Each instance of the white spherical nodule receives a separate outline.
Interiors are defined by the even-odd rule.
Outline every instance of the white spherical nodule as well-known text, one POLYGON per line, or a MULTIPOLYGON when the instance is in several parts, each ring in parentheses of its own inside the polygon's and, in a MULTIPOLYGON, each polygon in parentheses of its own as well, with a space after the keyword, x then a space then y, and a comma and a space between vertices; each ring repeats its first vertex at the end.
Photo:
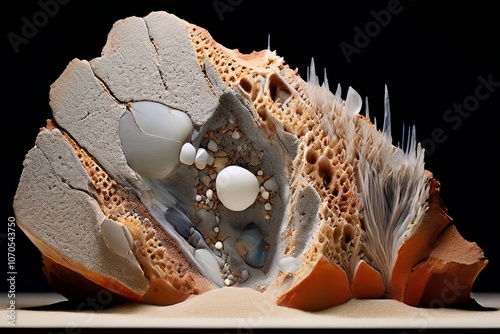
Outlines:
POLYGON ((182 144, 194 128, 190 118, 186 113, 169 107, 160 103, 149 101, 140 101, 132 103, 129 107, 129 112, 124 113, 119 122, 119 135, 122 146, 122 150, 129 165, 136 173, 148 178, 164 178, 171 172, 178 163, 182 144))
POLYGON ((255 175, 246 169, 238 166, 229 166, 221 170, 216 179, 216 187, 217 195, 219 199, 225 207, 233 211, 242 211, 246 209, 254 203, 259 192, 259 184, 255 175))
POLYGON ((194 163, 196 154, 196 150, 194 146, 190 143, 186 143, 182 146, 179 158, 180 162, 187 165, 191 165, 194 163))
POLYGON ((261 195, 264 200, 268 200, 270 195, 268 191, 265 191, 261 193, 261 195))
POLYGON ((199 148, 196 153, 195 160, 195 164, 198 169, 203 169, 206 167, 208 160, 208 152, 203 148, 199 148))
POLYGON ((206 192, 206 196, 208 200, 212 200, 213 198, 213 193, 212 189, 208 189, 206 192))

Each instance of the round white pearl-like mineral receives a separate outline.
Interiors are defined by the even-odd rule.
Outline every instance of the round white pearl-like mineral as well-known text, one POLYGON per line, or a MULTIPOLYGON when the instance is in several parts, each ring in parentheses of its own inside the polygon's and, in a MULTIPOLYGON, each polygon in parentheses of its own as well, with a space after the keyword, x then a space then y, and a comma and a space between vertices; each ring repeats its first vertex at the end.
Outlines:
POLYGON ((219 199, 225 207, 233 211, 241 211, 246 209, 254 203, 259 192, 259 184, 255 175, 246 169, 238 166, 229 166, 221 170, 216 179, 216 187, 217 195, 219 199))
POLYGON ((185 143, 181 148, 179 160, 184 164, 188 165, 192 165, 194 163, 196 154, 196 150, 194 146, 190 143, 185 143))
POLYGON ((203 148, 199 148, 196 153, 195 160, 194 162, 197 168, 201 170, 205 168, 207 164, 208 158, 208 152, 203 148))
POLYGON ((137 173, 146 178, 164 178, 172 171, 179 162, 179 157, 181 152, 182 144, 193 130, 193 126, 190 118, 185 112, 174 109, 160 103, 148 101, 138 101, 131 104, 128 109, 130 111, 124 113, 119 122, 119 135, 124 155, 129 166, 137 173))

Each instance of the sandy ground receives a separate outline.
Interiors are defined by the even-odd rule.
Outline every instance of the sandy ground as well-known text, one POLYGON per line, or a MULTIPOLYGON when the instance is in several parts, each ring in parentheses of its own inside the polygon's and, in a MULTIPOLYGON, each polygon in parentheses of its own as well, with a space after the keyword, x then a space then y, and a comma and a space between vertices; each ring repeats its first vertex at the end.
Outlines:
MULTIPOLYGON (((57 294, 17 294, 16 299, 15 321, 16 327, 34 327, 38 328, 51 327, 66 328, 105 327, 194 328, 234 328, 238 329, 303 327, 314 328, 416 328, 420 329, 445 327, 450 328, 500 328, 500 294, 475 294, 474 296, 481 305, 490 309, 486 311, 477 311, 450 309, 427 309, 411 307, 393 300, 359 300, 353 299, 342 305, 318 312, 308 312, 276 306, 270 297, 250 289, 233 287, 212 291, 189 299, 179 304, 168 306, 157 306, 137 304, 123 304, 96 311, 88 311, 94 307, 90 301, 87 305, 68 305, 65 298, 57 294), (87 311, 76 311, 77 307, 87 311)), ((2 306, 1 327, 11 327, 4 319, 9 319, 8 300, 6 295, 0 299, 2 306)), ((106 300, 104 294, 101 299, 106 300)))

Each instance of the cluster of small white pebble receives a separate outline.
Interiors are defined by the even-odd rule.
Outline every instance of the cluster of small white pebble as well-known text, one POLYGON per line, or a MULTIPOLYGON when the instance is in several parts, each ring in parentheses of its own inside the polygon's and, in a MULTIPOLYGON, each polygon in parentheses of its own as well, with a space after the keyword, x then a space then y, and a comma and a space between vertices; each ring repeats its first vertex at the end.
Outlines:
MULTIPOLYGON (((219 265, 221 276, 223 280, 225 286, 231 286, 237 283, 241 283, 246 281, 249 277, 249 272, 245 269, 241 270, 241 272, 237 273, 233 273, 230 268, 228 259, 230 255, 226 254, 223 250, 221 245, 220 249, 216 247, 216 256, 219 265)), ((216 244, 218 243, 222 244, 219 240, 216 244)))
POLYGON ((204 237, 208 245, 212 247, 219 262, 220 272, 226 286, 231 286, 238 282, 245 282, 249 276, 249 272, 244 269, 237 273, 231 271, 227 260, 230 255, 225 252, 223 241, 218 239, 219 233, 220 212, 217 207, 221 203, 232 210, 239 211, 231 208, 230 202, 239 199, 233 196, 225 202, 220 198, 222 194, 218 194, 216 185, 218 176, 228 170, 227 166, 246 166, 255 172, 245 169, 245 173, 238 174, 238 181, 247 178, 247 183, 255 182, 255 196, 252 196, 252 191, 240 191, 241 196, 251 196, 239 200, 248 202, 244 205, 250 205, 256 201, 263 203, 264 212, 264 219, 268 220, 271 218, 272 202, 278 190, 278 185, 274 178, 266 175, 260 167, 264 152, 254 149, 250 141, 238 127, 237 121, 229 117, 228 124, 216 130, 207 131, 198 150, 190 143, 185 143, 181 149, 179 161, 187 165, 195 165, 198 170, 196 186, 197 193, 195 197, 196 215, 195 224, 204 237), (208 232, 206 226, 201 226, 211 221, 208 232))

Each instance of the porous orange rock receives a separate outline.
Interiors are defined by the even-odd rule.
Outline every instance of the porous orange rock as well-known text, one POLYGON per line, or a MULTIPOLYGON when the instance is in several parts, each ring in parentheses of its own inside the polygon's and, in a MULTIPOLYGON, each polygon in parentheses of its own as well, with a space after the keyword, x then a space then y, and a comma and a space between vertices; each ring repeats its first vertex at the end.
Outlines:
POLYGON ((117 299, 163 305, 174 304, 200 293, 226 286, 243 286, 261 290, 282 306, 315 311, 341 304, 352 298, 392 298, 414 306, 462 306, 474 302, 469 296, 474 282, 487 262, 479 246, 464 240, 453 225, 439 196, 439 183, 424 167, 424 152, 415 139, 415 129, 409 128, 401 146, 392 145, 389 101, 386 89, 384 122, 381 131, 371 122, 369 114, 360 115, 364 99, 350 86, 344 99, 339 85, 333 94, 326 80, 321 86, 312 62, 306 81, 271 49, 245 54, 217 44, 206 30, 164 12, 154 12, 143 18, 133 17, 115 22, 101 56, 89 61, 74 59, 52 86, 50 94, 53 117, 37 136, 35 147, 27 154, 14 203, 18 224, 44 255, 46 276, 56 289, 71 299, 80 299, 102 287, 112 292, 117 299), (240 212, 229 209, 219 200, 215 183, 230 182, 218 174, 232 164, 253 172, 260 188, 254 203, 240 212), (189 134, 184 141, 203 153, 201 164, 177 163, 181 142, 162 134, 174 117, 173 109, 190 117, 189 134), (147 156, 149 147, 168 152, 169 175, 156 179, 141 174, 152 160, 163 164, 161 155, 147 156), (278 263, 285 257, 295 258, 299 266, 291 272, 284 272, 278 263), (168 122, 154 117, 172 116, 168 122))

